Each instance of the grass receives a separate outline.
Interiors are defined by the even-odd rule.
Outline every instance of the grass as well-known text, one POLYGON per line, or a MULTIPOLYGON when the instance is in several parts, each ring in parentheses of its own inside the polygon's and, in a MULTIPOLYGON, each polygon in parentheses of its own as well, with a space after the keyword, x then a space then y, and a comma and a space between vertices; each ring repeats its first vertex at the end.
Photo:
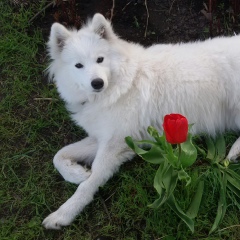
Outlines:
MULTIPOLYGON (((207 190, 204 194, 204 203, 196 223, 196 230, 193 236, 183 223, 179 221, 178 217, 165 206, 157 211, 148 208, 147 204, 151 203, 156 196, 152 186, 153 179, 155 172, 155 166, 146 163, 138 159, 124 165, 121 169, 96 195, 94 200, 77 218, 72 225, 60 231, 46 231, 41 225, 42 221, 51 211, 55 210, 71 196, 76 189, 75 185, 64 182, 52 165, 52 159, 54 155, 60 148, 85 136, 85 133, 71 122, 62 102, 59 98, 53 85, 47 84, 43 76, 43 71, 46 66, 45 49, 44 41, 40 29, 33 28, 28 21, 38 10, 41 6, 35 5, 31 8, 14 10, 8 5, 6 0, 0 3, 0 27, 1 31, 0 46, 0 68, 1 72, 0 87, 0 135, 1 139, 0 148, 1 155, 0 168, 0 240, 44 239, 85 240, 94 239, 98 236, 106 236, 100 239, 122 239, 126 240, 145 239, 207 239, 211 240, 226 239, 240 239, 239 231, 240 214, 234 206, 230 206, 221 226, 223 230, 208 236, 208 232, 214 219, 217 207, 218 189, 212 190, 216 183, 209 181, 207 190), (44 100, 44 98, 52 98, 52 100, 44 100)), ((180 186, 178 196, 183 207, 188 204, 188 200, 185 188, 180 186)), ((195 189, 189 189, 189 194, 193 193, 195 189)), ((232 135, 227 135, 228 139, 232 139, 232 135)))

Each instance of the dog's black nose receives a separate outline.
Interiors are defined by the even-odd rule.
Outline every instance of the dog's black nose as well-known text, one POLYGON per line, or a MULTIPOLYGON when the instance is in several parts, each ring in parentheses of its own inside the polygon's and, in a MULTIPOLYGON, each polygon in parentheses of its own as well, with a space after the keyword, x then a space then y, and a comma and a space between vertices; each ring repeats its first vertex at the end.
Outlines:
POLYGON ((104 85, 104 83, 102 79, 100 78, 95 78, 97 79, 92 80, 91 84, 94 90, 95 89, 96 90, 100 90, 104 85))

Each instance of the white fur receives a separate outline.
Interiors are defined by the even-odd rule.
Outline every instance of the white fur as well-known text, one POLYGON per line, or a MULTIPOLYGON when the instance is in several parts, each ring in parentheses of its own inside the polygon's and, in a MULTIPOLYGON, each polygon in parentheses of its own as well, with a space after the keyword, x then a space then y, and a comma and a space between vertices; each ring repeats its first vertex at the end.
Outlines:
POLYGON ((191 123, 195 123, 192 129, 193 133, 199 133, 203 132, 213 135, 228 130, 238 130, 240 126, 240 36, 216 38, 202 42, 156 45, 147 48, 120 39, 115 35, 109 22, 101 14, 96 14, 80 31, 68 30, 58 23, 53 24, 48 45, 52 62, 49 68, 50 76, 53 76, 61 97, 65 100, 75 122, 86 130, 89 136, 83 140, 65 147, 57 153, 54 159, 54 164, 66 181, 80 184, 73 196, 56 211, 51 214, 42 222, 46 228, 58 229, 62 226, 69 225, 92 199, 98 188, 106 182, 118 169, 121 164, 134 156, 125 143, 124 138, 129 135, 136 139, 149 138, 146 129, 150 124, 162 132, 162 121, 165 114, 178 113, 185 115, 191 123), (100 92, 95 92, 91 85, 92 79, 101 78, 105 84, 100 92), (90 172, 76 162, 79 161, 92 164, 90 172), (96 62, 99 57, 105 57, 101 64, 96 62), (84 68, 75 68, 76 63, 81 63, 84 68))

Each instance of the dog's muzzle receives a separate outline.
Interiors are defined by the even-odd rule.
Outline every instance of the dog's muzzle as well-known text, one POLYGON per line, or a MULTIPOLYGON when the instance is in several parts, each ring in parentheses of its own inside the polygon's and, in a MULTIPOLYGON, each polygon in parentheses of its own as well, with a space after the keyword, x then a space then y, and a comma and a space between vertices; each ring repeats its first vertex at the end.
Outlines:
POLYGON ((91 87, 92 86, 94 90, 98 91, 102 91, 100 90, 102 89, 104 85, 104 81, 100 78, 95 78, 97 79, 93 79, 91 83, 91 87))

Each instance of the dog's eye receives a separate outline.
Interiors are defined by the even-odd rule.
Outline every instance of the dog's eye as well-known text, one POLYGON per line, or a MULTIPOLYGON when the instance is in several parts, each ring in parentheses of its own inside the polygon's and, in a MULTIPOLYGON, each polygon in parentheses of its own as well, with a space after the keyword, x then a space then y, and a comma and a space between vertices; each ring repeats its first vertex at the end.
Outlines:
POLYGON ((74 66, 77 68, 83 68, 83 65, 80 63, 78 63, 74 66))
POLYGON ((102 63, 104 59, 103 57, 98 57, 97 59, 97 63, 102 63))

